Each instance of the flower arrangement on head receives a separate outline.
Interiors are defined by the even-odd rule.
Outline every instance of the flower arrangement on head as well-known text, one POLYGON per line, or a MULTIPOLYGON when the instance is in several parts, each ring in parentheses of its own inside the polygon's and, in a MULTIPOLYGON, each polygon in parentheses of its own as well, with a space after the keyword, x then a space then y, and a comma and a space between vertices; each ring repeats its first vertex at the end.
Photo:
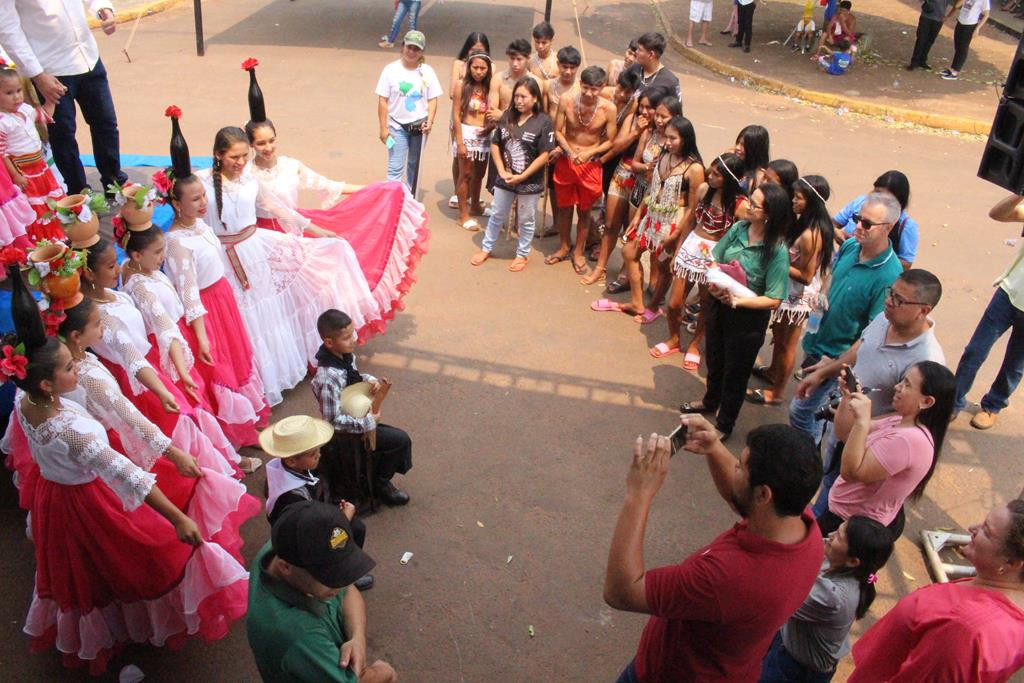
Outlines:
MULTIPOLYGON (((81 269, 86 265, 87 255, 85 251, 73 249, 62 243, 48 240, 41 240, 27 256, 28 263, 31 267, 28 272, 28 281, 31 286, 39 288, 50 299, 50 307, 54 313, 58 313, 66 307, 72 307, 81 302, 83 296, 79 290, 81 269)), ((56 325, 62 321, 57 319, 56 325)))
POLYGON ((80 223, 91 223, 94 218, 98 220, 97 214, 108 210, 109 206, 103 194, 93 192, 86 188, 82 193, 67 196, 57 200, 50 198, 46 200, 49 211, 42 217, 41 222, 59 221, 66 232, 70 226, 80 223))

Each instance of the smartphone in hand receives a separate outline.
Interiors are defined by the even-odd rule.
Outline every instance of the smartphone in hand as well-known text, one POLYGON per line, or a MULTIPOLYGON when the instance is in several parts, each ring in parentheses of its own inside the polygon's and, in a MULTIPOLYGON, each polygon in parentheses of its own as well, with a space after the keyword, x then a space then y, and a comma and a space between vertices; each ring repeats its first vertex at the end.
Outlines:
POLYGON ((854 373, 851 367, 845 365, 842 370, 843 376, 847 389, 852 393, 859 393, 863 391, 859 380, 854 373))
POLYGON ((671 456, 674 456, 677 451, 682 450, 687 440, 687 425, 680 424, 669 436, 671 445, 671 456))

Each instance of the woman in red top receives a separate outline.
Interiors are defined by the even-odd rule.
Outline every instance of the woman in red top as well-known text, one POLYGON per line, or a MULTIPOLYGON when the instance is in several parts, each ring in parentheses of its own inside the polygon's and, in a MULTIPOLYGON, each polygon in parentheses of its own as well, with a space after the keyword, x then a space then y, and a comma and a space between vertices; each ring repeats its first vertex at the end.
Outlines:
POLYGON ((1005 681, 1024 666, 1024 500, 1017 499, 990 512, 983 523, 970 527, 971 541, 964 549, 964 554, 978 572, 975 578, 924 587, 902 599, 854 645, 853 655, 856 668, 848 683, 930 681, 985 683, 1005 681))

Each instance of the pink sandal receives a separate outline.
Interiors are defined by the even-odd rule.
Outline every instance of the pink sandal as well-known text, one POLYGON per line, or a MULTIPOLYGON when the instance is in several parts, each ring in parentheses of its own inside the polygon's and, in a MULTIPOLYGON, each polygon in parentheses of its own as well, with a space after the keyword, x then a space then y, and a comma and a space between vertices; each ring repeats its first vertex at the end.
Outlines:
POLYGON ((593 302, 591 305, 591 310, 598 312, 621 312, 622 310, 621 304, 613 301, 606 298, 602 298, 593 302))
POLYGON ((696 371, 699 369, 701 360, 701 355, 698 353, 687 352, 684 356, 683 366, 685 370, 692 371, 696 371))
POLYGON ((635 321, 642 325, 649 324, 655 321, 664 314, 660 308, 655 312, 645 308, 641 314, 634 317, 635 321))
POLYGON ((670 347, 665 343, 658 343, 648 351, 653 358, 660 358, 681 352, 679 347, 670 347))

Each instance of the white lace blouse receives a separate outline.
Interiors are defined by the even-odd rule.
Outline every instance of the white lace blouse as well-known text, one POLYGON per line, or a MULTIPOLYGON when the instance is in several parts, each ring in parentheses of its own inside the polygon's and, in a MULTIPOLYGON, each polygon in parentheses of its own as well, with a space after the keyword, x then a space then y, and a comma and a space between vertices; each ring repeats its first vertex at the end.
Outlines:
MULTIPOLYGON (((279 155, 275 166, 269 169, 263 169, 250 161, 249 170, 254 176, 273 191, 276 196, 291 209, 299 209, 299 190, 313 190, 319 197, 322 209, 330 208, 339 202, 344 195, 345 183, 331 180, 315 172, 296 159, 279 155)), ((257 206, 257 215, 261 217, 274 217, 263 212, 257 206)))
POLYGON ((197 318, 204 316, 207 312, 201 301, 200 292, 225 277, 224 251, 212 230, 202 219, 196 219, 195 225, 187 228, 177 228, 165 233, 166 245, 166 253, 164 268, 174 286, 183 305, 186 322, 190 323, 197 318))
POLYGON ((152 367, 145 357, 151 349, 142 315, 136 308, 130 296, 122 292, 111 290, 107 291, 115 297, 111 302, 96 302, 100 312, 102 332, 101 341, 91 347, 101 357, 121 367, 127 374, 130 386, 135 395, 143 393, 146 389, 136 378, 137 373, 144 369, 152 367))
POLYGON ((193 355, 177 323, 184 315, 184 307, 173 285, 166 275, 158 270, 150 274, 132 273, 122 287, 123 291, 130 296, 143 319, 146 333, 155 336, 159 352, 161 368, 175 382, 180 379, 177 369, 170 358, 170 349, 173 342, 178 340, 186 367, 190 370, 194 364, 193 355))
POLYGON ((236 180, 222 180, 221 187, 223 211, 218 214, 212 173, 212 169, 205 169, 197 173, 206 190, 208 202, 208 222, 216 235, 231 235, 236 234, 256 224, 257 214, 276 218, 287 232, 299 235, 310 225, 311 221, 287 206, 268 186, 262 183, 252 174, 248 166, 236 180))
POLYGON ((156 482, 155 475, 144 470, 110 447, 104 427, 87 413, 80 405, 72 401, 62 402, 59 412, 36 427, 31 426, 22 413, 22 400, 16 402, 17 417, 28 440, 33 458, 38 465, 41 476, 49 481, 64 485, 80 485, 101 478, 120 499, 126 511, 131 511, 142 505, 156 482))
POLYGON ((79 373, 77 389, 62 396, 82 406, 107 429, 118 433, 127 456, 138 466, 148 471, 153 465, 172 445, 172 440, 164 434, 125 397, 112 374, 93 354, 86 352, 85 357, 75 362, 79 373))

